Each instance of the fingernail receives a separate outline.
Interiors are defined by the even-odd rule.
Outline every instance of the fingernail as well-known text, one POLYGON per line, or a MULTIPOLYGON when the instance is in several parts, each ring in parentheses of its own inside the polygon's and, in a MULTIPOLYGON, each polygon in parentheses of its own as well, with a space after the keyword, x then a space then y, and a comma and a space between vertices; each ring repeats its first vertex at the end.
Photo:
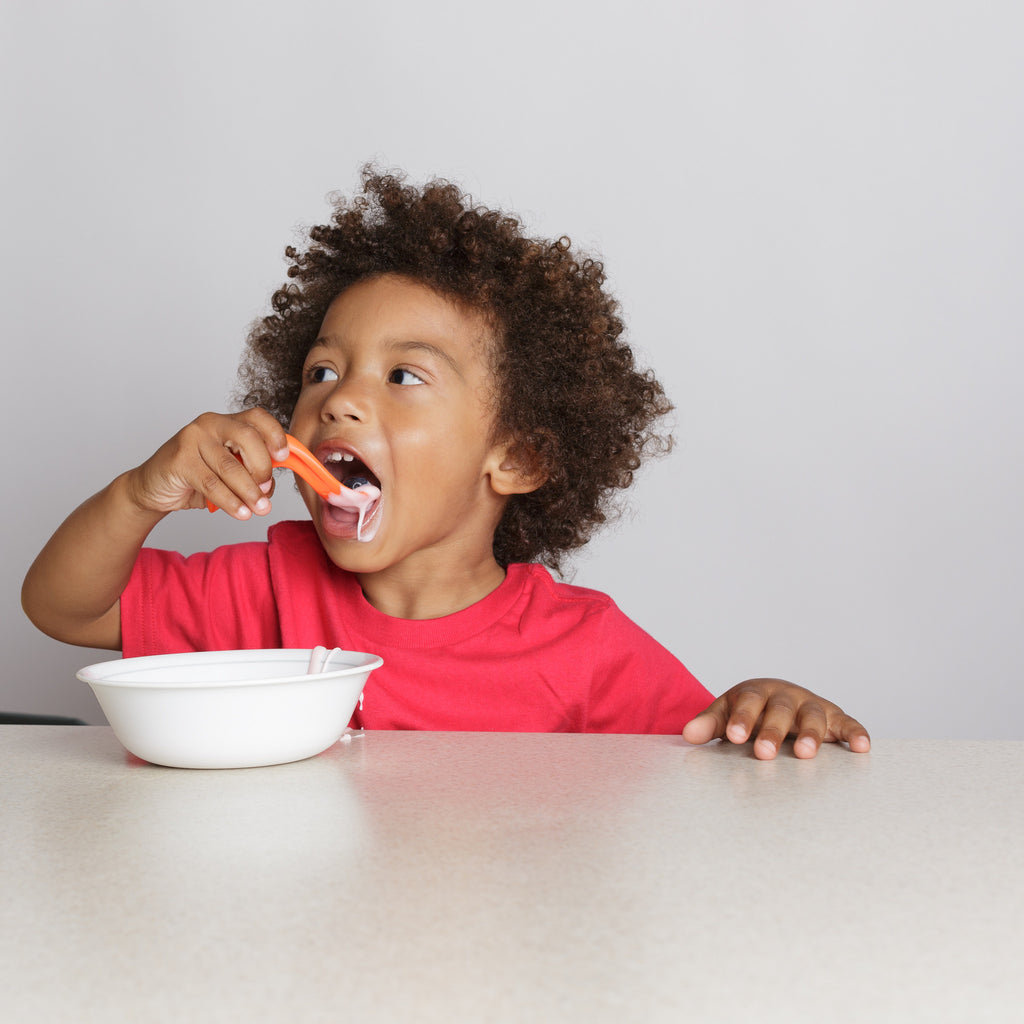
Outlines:
POLYGON ((262 492, 267 493, 270 491, 273 486, 273 480, 267 480, 259 485, 262 492))
POLYGON ((271 503, 265 498, 261 498, 253 507, 253 510, 258 514, 263 514, 269 511, 271 507, 271 503))

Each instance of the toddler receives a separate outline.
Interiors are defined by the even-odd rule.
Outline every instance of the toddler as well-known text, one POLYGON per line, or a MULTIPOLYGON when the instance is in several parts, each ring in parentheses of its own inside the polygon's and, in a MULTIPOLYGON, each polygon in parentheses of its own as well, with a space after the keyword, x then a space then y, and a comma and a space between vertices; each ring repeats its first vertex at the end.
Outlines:
POLYGON ((67 643, 123 650, 125 657, 193 650, 334 646, 382 655, 352 725, 365 728, 676 733, 697 744, 718 737, 753 742, 756 756, 773 758, 788 734, 798 756, 813 756, 822 741, 842 740, 860 752, 870 747, 865 729, 830 702, 781 679, 748 680, 715 700, 672 654, 636 626, 603 594, 557 581, 550 573, 604 521, 644 457, 669 446, 655 427, 671 406, 652 373, 637 368, 600 263, 574 254, 567 239, 548 242, 526 237, 517 219, 475 206, 452 184, 437 180, 419 188, 367 168, 360 196, 336 200, 332 223, 312 228, 305 250, 287 249, 291 282, 273 294, 273 313, 252 327, 242 368, 243 412, 203 415, 72 513, 38 556, 23 585, 23 606, 38 628, 67 643), (238 520, 267 514, 275 485, 271 462, 287 455, 286 427, 361 501, 323 500, 299 479, 310 520, 272 525, 264 542, 241 543, 188 557, 143 546, 155 524, 172 511, 216 505, 238 520))

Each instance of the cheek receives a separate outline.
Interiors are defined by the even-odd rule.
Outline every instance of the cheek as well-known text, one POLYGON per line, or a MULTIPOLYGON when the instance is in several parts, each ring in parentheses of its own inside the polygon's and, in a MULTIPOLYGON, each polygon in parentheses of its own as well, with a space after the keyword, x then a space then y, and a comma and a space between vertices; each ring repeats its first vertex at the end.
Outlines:
POLYGON ((292 411, 289 428, 289 432, 298 436, 298 431, 308 428, 316 419, 316 410, 311 400, 300 395, 292 411))

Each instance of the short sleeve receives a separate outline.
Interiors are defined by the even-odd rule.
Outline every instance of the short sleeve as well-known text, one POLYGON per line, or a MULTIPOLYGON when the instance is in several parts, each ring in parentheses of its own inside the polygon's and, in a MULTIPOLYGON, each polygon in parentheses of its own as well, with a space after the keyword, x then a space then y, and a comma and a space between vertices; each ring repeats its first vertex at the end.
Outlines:
POLYGON ((707 707, 715 698, 675 656, 626 616, 612 604, 602 617, 600 647, 596 655, 585 727, 586 731, 646 734, 680 734, 685 724, 707 707))
POLYGON ((228 546, 186 557, 176 552, 146 548, 141 551, 121 601, 122 648, 125 657, 194 651, 273 648, 280 647, 280 631, 270 581, 266 543, 250 543, 228 546))

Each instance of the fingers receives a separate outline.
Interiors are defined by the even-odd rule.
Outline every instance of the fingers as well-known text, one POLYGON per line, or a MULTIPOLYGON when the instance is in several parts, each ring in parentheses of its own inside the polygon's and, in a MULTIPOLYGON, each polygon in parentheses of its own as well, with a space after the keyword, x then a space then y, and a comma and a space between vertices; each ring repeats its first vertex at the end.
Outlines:
POLYGON ((195 504, 200 500, 241 520, 250 518, 253 514, 264 515, 270 511, 270 502, 267 496, 272 487, 270 472, 264 468, 260 458, 251 456, 247 466, 243 449, 203 442, 197 449, 202 462, 198 469, 198 475, 194 481, 195 504))
POLYGON ((852 751, 859 753, 866 753, 870 751, 871 745, 870 737, 865 727, 858 721, 836 708, 840 718, 840 722, 830 730, 838 739, 846 742, 852 751))
POLYGON ((828 716, 823 702, 815 700, 801 706, 796 718, 796 738, 794 744, 794 755, 799 758, 813 758, 828 734, 828 716))
POLYGON ((688 742, 696 744, 703 744, 724 735, 728 717, 728 701, 724 695, 715 700, 711 705, 684 726, 683 736, 688 742))
MULTIPOLYGON (((764 681, 755 680, 741 683, 723 696, 732 696, 731 706, 725 731, 726 736, 732 743, 744 743, 752 736, 762 715, 766 712, 766 706, 770 700, 771 690, 758 684, 764 681)), ((772 727, 775 728, 777 716, 772 718, 772 727)), ((758 739, 764 732, 763 726, 758 739)))
POLYGON ((795 684, 776 679, 753 679, 737 685, 721 696, 684 728, 683 737, 691 743, 705 743, 723 737, 738 745, 753 738, 753 753, 758 759, 769 760, 775 758, 787 736, 795 737, 793 751, 797 758, 813 758, 823 742, 846 741, 854 752, 867 752, 870 748, 870 739, 864 727, 832 703, 795 684))
MULTIPOLYGON (((754 722, 747 732, 748 736, 756 731, 753 747, 754 754, 758 759, 769 760, 776 756, 782 744, 793 729, 799 717, 809 714, 809 710, 802 707, 799 701, 799 694, 792 692, 797 688, 785 687, 779 688, 769 685, 761 688, 763 695, 763 711, 759 728, 754 722)), ((727 734, 732 739, 731 726, 727 734)), ((824 715, 822 714, 822 730, 824 727, 824 715)), ((775 681, 764 681, 770 684, 775 681)))
POLYGON ((234 415, 203 414, 180 431, 136 471, 133 490, 140 507, 166 512, 184 508, 201 508, 208 502, 240 520, 268 513, 274 486, 272 472, 274 460, 282 460, 289 453, 284 429, 264 410, 254 409, 234 415))
POLYGON ((870 738, 865 728, 857 721, 830 702, 810 696, 814 699, 803 706, 798 717, 797 737, 794 744, 794 752, 797 757, 804 758, 814 757, 822 742, 845 741, 853 752, 864 753, 870 751, 870 738))
POLYGON ((253 514, 264 515, 272 509, 268 496, 273 493, 273 462, 287 457, 288 449, 283 428, 263 410, 256 409, 228 417, 210 414, 199 417, 193 426, 198 451, 201 461, 196 489, 204 500, 222 508, 237 519, 249 519, 253 514))
POLYGON ((750 684, 739 684, 718 698, 704 711, 685 726, 683 732, 684 738, 693 743, 706 743, 713 739, 727 737, 731 742, 739 744, 747 741, 759 720, 765 705, 765 696, 756 685, 750 685, 761 681, 750 681, 750 684))

